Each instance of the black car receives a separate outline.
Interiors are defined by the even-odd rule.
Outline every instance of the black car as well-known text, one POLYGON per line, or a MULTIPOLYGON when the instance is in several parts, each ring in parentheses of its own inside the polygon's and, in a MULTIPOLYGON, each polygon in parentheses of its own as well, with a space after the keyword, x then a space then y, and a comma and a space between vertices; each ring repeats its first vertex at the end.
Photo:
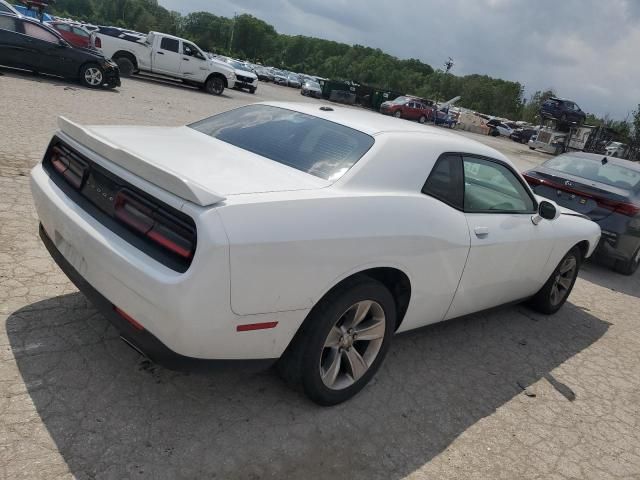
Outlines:
POLYGON ((531 138, 533 136, 537 134, 537 130, 530 128, 517 128, 509 136, 512 140, 523 144, 527 144, 531 138))
POLYGON ((561 121, 567 123, 572 123, 581 124, 586 120, 586 115, 574 101, 552 97, 547 100, 541 105, 540 114, 542 118, 549 118, 561 121))
POLYGON ((0 13, 0 65, 77 80, 87 87, 94 88, 106 87, 113 88, 120 85, 120 77, 117 65, 96 51, 73 47, 68 43, 53 29, 34 20, 0 13))
POLYGON ((558 156, 531 170, 524 173, 525 178, 536 194, 553 200, 560 205, 587 216, 600 225, 603 234, 596 253, 614 260, 614 270, 629 276, 635 272, 640 264, 640 164, 617 158, 579 152, 573 152, 558 156))

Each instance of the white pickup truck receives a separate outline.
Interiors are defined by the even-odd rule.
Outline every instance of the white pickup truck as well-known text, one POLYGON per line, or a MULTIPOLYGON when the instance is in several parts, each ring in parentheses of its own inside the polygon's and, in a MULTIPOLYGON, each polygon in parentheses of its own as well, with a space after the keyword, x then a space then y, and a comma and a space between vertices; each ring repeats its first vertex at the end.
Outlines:
POLYGON ((98 31, 92 33, 92 46, 104 54, 106 58, 110 58, 119 66, 121 76, 126 77, 141 71, 181 80, 186 84, 202 88, 209 93, 217 95, 222 94, 225 88, 234 88, 236 80, 236 75, 234 69, 225 63, 209 58, 198 46, 193 43, 181 38, 157 32, 151 32, 145 36, 123 35, 117 36, 109 29, 104 29, 104 32, 98 31))

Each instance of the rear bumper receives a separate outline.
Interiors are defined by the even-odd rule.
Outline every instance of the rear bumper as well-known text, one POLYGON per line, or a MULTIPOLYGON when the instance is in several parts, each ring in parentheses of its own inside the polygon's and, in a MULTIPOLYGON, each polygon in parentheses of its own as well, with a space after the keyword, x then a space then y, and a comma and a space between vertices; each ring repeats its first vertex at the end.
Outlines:
POLYGON ((633 258, 640 247, 640 237, 626 234, 616 235, 603 229, 602 232, 602 236, 595 253, 597 256, 609 258, 616 260, 627 261, 633 258))
POLYGON ((67 261, 51 239, 40 223, 39 230, 40 238, 55 262, 73 283, 92 303, 95 307, 116 329, 124 340, 141 353, 153 361, 167 368, 175 370, 208 370, 218 368, 237 368, 253 370, 267 369, 278 359, 236 360, 205 360, 181 355, 173 351, 147 330, 137 328, 115 312, 115 305, 89 284, 75 268, 67 261))
MULTIPOLYGON (((115 305, 133 318, 169 350, 182 356, 210 360, 258 360, 279 358, 305 317, 307 312, 297 311, 257 314, 248 317, 236 314, 231 310, 229 271, 229 248, 225 230, 216 209, 206 209, 192 205, 184 207, 197 224, 198 244, 192 263, 184 273, 177 272, 157 261, 118 235, 92 216, 55 184, 44 169, 41 163, 31 171, 31 189, 40 223, 58 252, 77 274, 109 303, 108 311, 115 305), (238 331, 239 325, 279 321, 276 328, 246 332, 238 331)), ((93 159, 126 180, 142 181, 93 153, 93 159)), ((64 141, 88 157, 90 152, 66 137, 64 141)))

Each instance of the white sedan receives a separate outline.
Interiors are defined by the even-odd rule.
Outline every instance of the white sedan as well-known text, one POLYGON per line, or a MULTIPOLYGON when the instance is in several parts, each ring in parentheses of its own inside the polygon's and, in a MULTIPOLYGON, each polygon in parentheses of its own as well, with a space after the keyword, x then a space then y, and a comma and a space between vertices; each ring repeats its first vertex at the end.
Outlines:
POLYGON ((62 118, 42 162, 31 173, 32 191, 41 224, 40 235, 53 257, 70 278, 120 330, 124 339, 152 359, 173 368, 209 360, 224 363, 276 364, 284 378, 301 386, 311 399, 322 405, 338 404, 356 394, 374 375, 389 348, 395 333, 458 317, 509 302, 528 299, 532 307, 547 314, 555 313, 568 298, 583 260, 595 251, 601 229, 587 218, 536 197, 506 157, 491 148, 437 128, 398 123, 393 119, 354 109, 303 104, 267 103, 241 107, 183 127, 80 126, 62 118))

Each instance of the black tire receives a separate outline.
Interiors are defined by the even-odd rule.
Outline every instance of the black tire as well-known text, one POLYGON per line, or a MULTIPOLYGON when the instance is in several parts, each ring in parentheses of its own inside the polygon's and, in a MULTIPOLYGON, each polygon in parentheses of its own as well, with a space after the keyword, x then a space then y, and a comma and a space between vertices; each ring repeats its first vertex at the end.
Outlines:
POLYGON ((425 116, 421 116, 418 121, 420 122, 418 123, 424 124, 426 122, 426 118, 425 116))
POLYGON ((616 260, 614 266, 614 270, 619 273, 629 276, 634 274, 640 266, 640 246, 634 254, 631 259, 624 261, 620 260, 616 260))
POLYGON ((126 78, 131 77, 135 70, 135 66, 133 62, 129 58, 123 57, 118 57, 113 61, 118 65, 120 72, 120 76, 126 78))
POLYGON ((221 77, 217 76, 213 76, 208 78, 205 84, 205 91, 210 94, 216 95, 218 96, 222 94, 225 88, 224 81, 221 77))
POLYGON ((560 120, 561 121, 565 123, 567 122, 567 117, 566 113, 565 113, 561 115, 560 120))
POLYGON ((96 63, 87 63, 81 67, 80 72, 80 81, 82 85, 91 88, 95 89, 100 88, 105 84, 104 75, 104 70, 96 63), (91 77, 96 79, 94 80, 90 80, 90 73, 94 73, 95 71, 95 75, 100 75, 100 78, 96 77, 91 77))
POLYGON ((533 147, 529 146, 530 151, 531 150, 535 150, 535 147, 533 147))
POLYGON ((249 88, 250 95, 251 94, 255 94, 256 90, 256 88, 253 87, 249 88))
POLYGON ((529 300, 529 306, 538 312, 549 315, 555 313, 563 306, 570 294, 577 278, 582 259, 582 253, 578 247, 573 247, 562 259, 543 287, 538 291, 534 297, 529 300), (571 258, 575 261, 575 268, 570 277, 564 275, 561 270, 571 258), (554 301, 553 296, 554 287, 561 288, 562 297, 554 301), (558 278, 563 278, 568 281, 564 286, 558 283, 558 278))
POLYGON ((399 110, 398 110, 392 115, 396 118, 402 118, 402 112, 399 110))
MULTIPOLYGON (((394 298, 385 286, 375 280, 363 275, 357 275, 330 292, 313 308, 288 348, 277 364, 277 370, 285 382, 294 387, 301 388, 309 399, 322 406, 330 406, 346 401, 358 393, 372 378, 381 364, 389 348, 396 324, 396 310, 394 298), (325 385, 321 375, 321 362, 326 349, 325 343, 337 322, 341 322, 353 305, 366 301, 373 301, 384 313, 385 330, 379 350, 366 371, 358 380, 341 389, 332 389, 325 385)), ((355 345, 363 345, 356 342, 351 348, 339 349, 340 359, 350 356, 346 351, 356 350, 355 345)), ((348 379, 348 363, 345 359, 343 378, 348 379)), ((338 361, 340 371, 343 371, 342 363, 338 361)))

